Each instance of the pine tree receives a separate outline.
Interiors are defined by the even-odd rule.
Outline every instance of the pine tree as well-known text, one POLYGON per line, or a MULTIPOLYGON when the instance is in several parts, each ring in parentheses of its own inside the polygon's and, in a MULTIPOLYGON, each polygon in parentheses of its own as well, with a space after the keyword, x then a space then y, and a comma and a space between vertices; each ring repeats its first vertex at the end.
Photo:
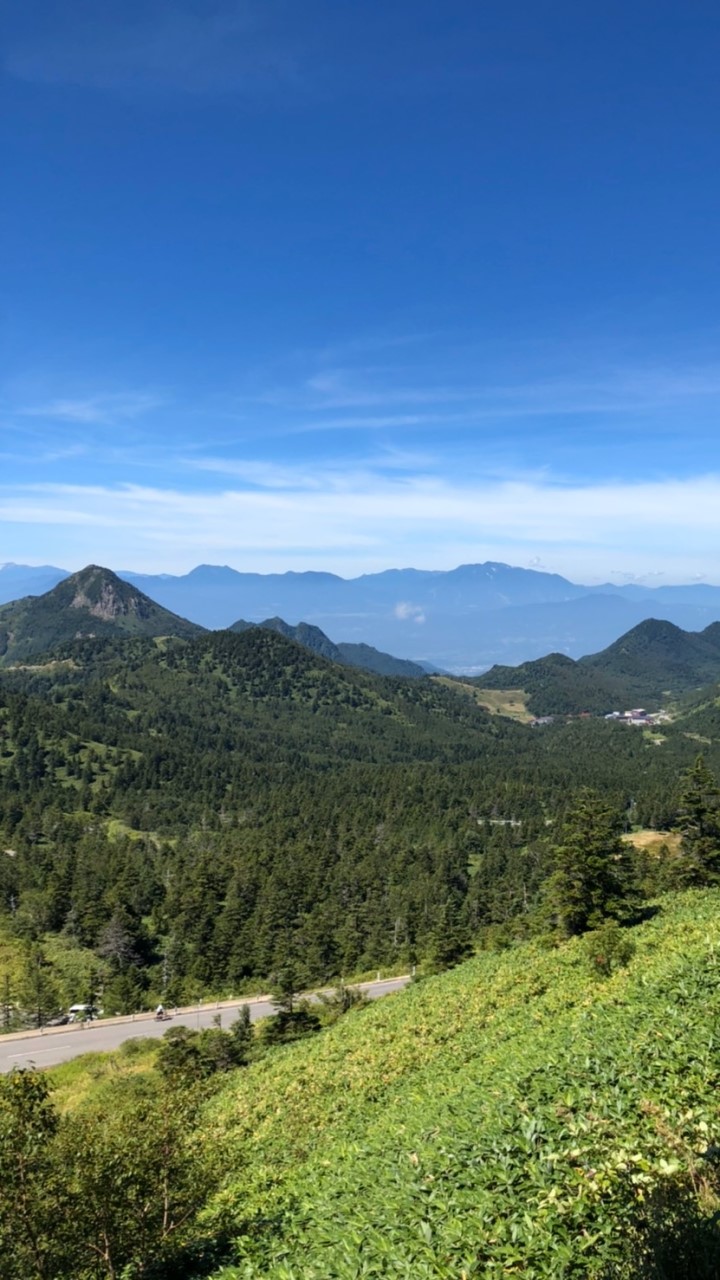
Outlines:
POLYGON ((621 819, 599 796, 590 791, 583 791, 567 816, 559 844, 554 849, 554 871, 548 883, 548 902, 558 928, 568 937, 600 927, 607 918, 623 922, 631 920, 636 911, 640 897, 629 847, 621 838, 621 819))
POLYGON ((36 1026, 40 1029, 61 1011, 62 1002, 59 990, 52 968, 41 947, 34 942, 28 947, 21 977, 20 988, 20 999, 23 1007, 36 1026))
POLYGON ((237 1064, 243 1064, 248 1061, 254 1034, 250 1016, 249 1005, 245 1004, 240 1007, 236 1020, 230 1025, 230 1034, 234 1043, 236 1056, 235 1060, 237 1064))
POLYGON ((703 886, 720 882, 720 788, 713 774, 705 763, 703 756, 699 754, 693 766, 685 776, 676 828, 681 834, 680 856, 676 865, 676 880, 686 886, 703 886))

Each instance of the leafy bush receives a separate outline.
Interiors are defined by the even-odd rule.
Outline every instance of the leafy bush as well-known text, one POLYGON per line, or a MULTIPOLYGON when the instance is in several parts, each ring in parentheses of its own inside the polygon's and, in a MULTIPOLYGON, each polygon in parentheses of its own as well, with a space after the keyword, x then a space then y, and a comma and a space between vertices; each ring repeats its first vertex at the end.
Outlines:
POLYGON ((720 1274, 717 1181, 703 1153, 720 1139, 720 1067, 716 1047, 720 1005, 720 894, 709 890, 668 901, 663 912, 631 932, 637 951, 631 959, 616 934, 609 935, 612 975, 600 984, 587 969, 592 939, 576 939, 552 951, 534 943, 480 956, 456 970, 428 980, 309 1041, 249 1069, 211 1102, 208 1116, 230 1170, 203 1219, 234 1232, 238 1268, 220 1274, 244 1280, 353 1280, 360 1276, 393 1276, 433 1280, 521 1275, 528 1280, 671 1280, 720 1274))
POLYGON ((626 966, 635 954, 635 943, 630 932, 614 922, 609 922, 601 928, 585 935, 583 939, 582 953, 591 975, 603 978, 609 977, 615 971, 626 966))

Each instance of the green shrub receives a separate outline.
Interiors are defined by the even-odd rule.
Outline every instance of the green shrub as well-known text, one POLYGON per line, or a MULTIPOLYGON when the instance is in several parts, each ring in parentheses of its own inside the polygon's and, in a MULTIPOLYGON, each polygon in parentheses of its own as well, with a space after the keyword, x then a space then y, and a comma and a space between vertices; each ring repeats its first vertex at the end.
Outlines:
POLYGON ((601 978, 606 978, 619 969, 626 967, 634 955, 636 948, 631 933, 614 922, 608 922, 600 928, 583 936, 581 947, 583 957, 591 975, 601 978))

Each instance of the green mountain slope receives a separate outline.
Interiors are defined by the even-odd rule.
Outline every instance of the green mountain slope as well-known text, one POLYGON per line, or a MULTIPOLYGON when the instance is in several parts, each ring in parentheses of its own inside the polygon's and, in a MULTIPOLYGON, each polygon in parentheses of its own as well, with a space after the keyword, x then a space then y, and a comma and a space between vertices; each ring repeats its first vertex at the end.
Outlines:
MULTIPOLYGON (((484 711, 468 696, 433 681, 386 679, 327 660, 274 632, 255 627, 242 633, 206 633, 191 641, 112 635, 68 642, 50 662, 0 671, 0 846, 15 852, 0 859, 0 910, 33 937, 68 930, 83 948, 101 948, 118 912, 137 963, 122 1003, 144 1003, 167 980, 180 1001, 202 992, 237 992, 239 983, 271 974, 290 954, 305 984, 432 955, 447 935, 466 940, 484 929, 523 930, 548 872, 548 842, 573 796, 583 784, 597 787, 629 825, 667 828, 676 818, 679 777, 698 754, 697 740, 671 724, 660 749, 640 733, 599 720, 576 721, 541 733, 484 711)), ((720 768, 720 740, 705 747, 709 767, 720 768)))
POLYGON ((175 636, 189 638, 202 633, 202 628, 165 610, 136 588, 123 581, 110 571, 97 566, 89 566, 65 579, 50 591, 39 597, 28 597, 0 607, 0 665, 25 662, 70 640, 83 637, 122 634, 142 636, 175 636))
POLYGON ((479 687, 497 689, 522 689, 529 695, 528 708, 537 715, 574 714, 584 711, 600 714, 639 705, 657 709, 668 696, 674 697, 720 678, 720 624, 715 623, 699 633, 686 632, 668 622, 651 619, 641 623, 600 653, 574 660, 557 653, 515 667, 495 666, 472 682, 479 687))
POLYGON ((424 678, 427 674, 424 668, 413 662, 382 652, 367 644, 333 643, 319 627, 304 622, 294 625, 286 623, 282 618, 273 617, 257 625, 240 619, 228 629, 234 632, 242 632, 256 625, 266 629, 273 630, 332 661, 360 668, 380 675, 413 678, 424 678))
POLYGON ((330 640, 320 628, 304 622, 294 625, 289 624, 279 617, 272 617, 258 624, 251 623, 241 619, 227 629, 233 632, 240 633, 256 627, 274 631, 331 661, 342 662, 338 647, 330 640))
POLYGON ((341 642, 337 646, 341 656, 341 660, 349 664, 381 675, 417 679, 426 677, 428 673, 420 665, 409 660, 395 657, 366 644, 341 642))
POLYGON ((658 701, 669 690, 673 695, 720 678, 720 625, 713 624, 700 633, 686 632, 669 622, 650 619, 638 625, 600 653, 579 659, 578 665, 601 675, 624 681, 627 689, 637 696, 658 701))
POLYGON ((591 977, 589 960, 599 944, 594 935, 551 952, 532 944, 501 955, 484 955, 439 978, 349 1017, 323 1036, 230 1079, 203 1119, 224 1157, 226 1179, 209 1213, 235 1215, 242 1266, 221 1276, 276 1280, 350 1280, 356 1276, 475 1277, 522 1275, 534 1280, 701 1276, 709 1280, 720 1268, 720 1233, 710 1220, 720 1189, 715 1164, 703 1157, 720 1133, 720 1071, 714 1039, 720 1012, 720 894, 710 891, 665 899, 660 916, 630 933, 637 950, 629 965, 604 982, 591 977))
POLYGON ((214 1053, 216 1075, 196 1077, 190 1031, 161 1047, 131 1041, 113 1056, 92 1055, 42 1076, 15 1076, 0 1082, 0 1158, 4 1157, 0 1233, 8 1280, 51 1275, 57 1280, 97 1280, 98 1241, 111 1255, 118 1274, 150 1274, 164 1280, 353 1280, 362 1277, 453 1280, 522 1276, 534 1280, 715 1280, 720 1271, 720 1067, 718 1063, 720 891, 707 890, 663 897, 654 918, 634 929, 592 934, 554 948, 537 942, 478 956, 460 967, 365 1008, 356 1008, 310 1038, 277 1048, 268 1035, 242 1041, 253 1064, 237 1067, 219 1057, 223 1031, 204 1032, 205 1051, 214 1053), (167 1233, 167 1215, 182 1213, 180 1231, 167 1233))
POLYGON ((527 708, 536 715, 576 714, 582 711, 601 714, 625 705, 628 695, 628 683, 617 679, 610 673, 582 668, 580 663, 561 654, 551 654, 546 657, 512 667, 496 665, 487 672, 468 681, 479 688, 513 690, 523 690, 528 696, 527 708))

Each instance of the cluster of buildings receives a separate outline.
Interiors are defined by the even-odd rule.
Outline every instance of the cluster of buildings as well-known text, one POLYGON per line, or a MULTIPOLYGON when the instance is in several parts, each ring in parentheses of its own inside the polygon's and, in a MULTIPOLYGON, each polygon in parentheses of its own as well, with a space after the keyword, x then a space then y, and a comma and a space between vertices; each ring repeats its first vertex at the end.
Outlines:
POLYGON ((647 727, 661 723, 667 723, 670 719, 668 713, 663 710, 651 713, 641 707, 623 712, 615 711, 605 715, 605 719, 627 724, 647 727))
MULTIPOLYGON (((603 716, 605 720, 631 725, 646 727, 670 722, 671 716, 664 710, 649 712, 643 708, 636 708, 625 711, 613 711, 603 716)), ((591 713, 586 711, 570 715, 559 716, 547 715, 534 718, 530 723, 532 728, 553 724, 556 720, 583 719, 592 719, 591 713)))

